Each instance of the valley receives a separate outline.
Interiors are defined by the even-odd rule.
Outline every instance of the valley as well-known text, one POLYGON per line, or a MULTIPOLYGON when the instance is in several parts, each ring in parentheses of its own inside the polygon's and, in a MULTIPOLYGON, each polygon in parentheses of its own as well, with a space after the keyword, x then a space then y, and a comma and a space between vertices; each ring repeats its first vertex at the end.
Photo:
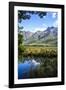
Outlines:
POLYGON ((38 45, 51 46, 57 46, 57 27, 48 27, 46 30, 42 31, 38 30, 40 31, 34 32, 35 33, 29 32, 30 33, 23 31, 25 32, 22 31, 23 36, 24 38, 24 42, 23 40, 24 45, 38 45))

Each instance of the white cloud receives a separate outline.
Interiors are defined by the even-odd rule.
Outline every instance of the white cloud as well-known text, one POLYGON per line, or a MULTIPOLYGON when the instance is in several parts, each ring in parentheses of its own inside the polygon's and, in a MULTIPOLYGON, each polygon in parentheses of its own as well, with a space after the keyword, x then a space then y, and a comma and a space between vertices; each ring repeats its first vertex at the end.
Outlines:
POLYGON ((43 31, 47 29, 47 25, 43 23, 40 27, 35 28, 33 32, 39 31, 43 31))
POLYGON ((47 28, 47 25, 43 23, 43 25, 42 26, 46 28, 47 28))
POLYGON ((52 13, 52 17, 55 18, 56 18, 56 13, 52 13))
POLYGON ((53 24, 54 27, 57 27, 58 25, 58 20, 56 20, 53 24))
POLYGON ((42 29, 40 26, 39 28, 35 28, 34 31, 34 32, 39 31, 43 31, 47 29, 42 27, 42 29))

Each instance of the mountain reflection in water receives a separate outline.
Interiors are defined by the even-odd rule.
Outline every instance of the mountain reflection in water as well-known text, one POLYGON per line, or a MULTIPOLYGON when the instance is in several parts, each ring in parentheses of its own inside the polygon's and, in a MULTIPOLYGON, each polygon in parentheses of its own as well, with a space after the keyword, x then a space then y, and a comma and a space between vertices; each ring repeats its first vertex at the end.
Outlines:
POLYGON ((18 64, 18 79, 29 78, 30 74, 29 76, 31 70, 33 70, 37 68, 37 66, 41 65, 39 64, 41 63, 37 62, 33 59, 31 60, 25 60, 24 63, 22 63, 18 64))
POLYGON ((38 57, 30 58, 25 57, 21 59, 21 62, 19 59, 18 68, 18 79, 22 79, 35 78, 42 78, 53 77, 57 77, 57 57, 50 58, 44 57, 40 57, 36 58, 38 57))

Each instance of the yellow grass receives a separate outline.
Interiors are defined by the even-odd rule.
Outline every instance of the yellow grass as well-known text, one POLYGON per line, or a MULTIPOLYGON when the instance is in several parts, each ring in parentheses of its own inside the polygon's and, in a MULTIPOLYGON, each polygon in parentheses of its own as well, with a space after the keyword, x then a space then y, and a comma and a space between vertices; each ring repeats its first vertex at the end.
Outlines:
POLYGON ((41 47, 35 46, 37 47, 33 46, 29 46, 27 47, 26 45, 26 51, 25 49, 24 55, 37 55, 50 56, 57 56, 57 47, 41 47))

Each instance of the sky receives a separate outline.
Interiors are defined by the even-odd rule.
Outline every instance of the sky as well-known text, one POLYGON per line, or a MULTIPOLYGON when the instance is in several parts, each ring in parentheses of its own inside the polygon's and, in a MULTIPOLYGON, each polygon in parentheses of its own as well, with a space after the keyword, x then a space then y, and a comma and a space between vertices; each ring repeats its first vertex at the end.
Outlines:
POLYGON ((23 26, 24 28, 23 27, 22 31, 30 31, 30 32, 43 31, 45 30, 49 27, 53 27, 51 26, 57 27, 58 25, 57 26, 58 22, 57 24, 58 20, 58 16, 57 12, 47 12, 46 16, 45 16, 42 18, 41 18, 37 15, 34 14, 30 16, 32 17, 28 20, 29 19, 25 20, 22 20, 22 22, 17 24, 19 24, 19 26, 23 26))

